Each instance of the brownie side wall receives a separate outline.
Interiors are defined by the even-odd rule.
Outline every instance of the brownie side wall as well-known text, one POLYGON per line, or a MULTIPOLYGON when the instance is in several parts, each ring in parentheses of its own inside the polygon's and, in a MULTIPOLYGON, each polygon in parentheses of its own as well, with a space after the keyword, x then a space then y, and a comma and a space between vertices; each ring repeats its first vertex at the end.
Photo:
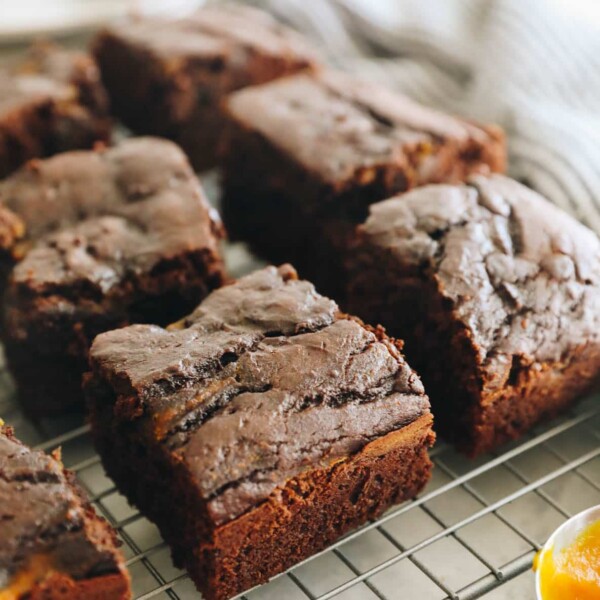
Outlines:
POLYGON ((352 221, 342 218, 310 216, 297 210, 297 205, 289 203, 285 194, 280 192, 252 192, 250 186, 241 186, 236 190, 230 189, 222 199, 222 215, 232 239, 248 242, 254 253, 272 264, 292 263, 302 278, 312 281, 319 293, 334 299, 345 311, 347 307, 346 300, 347 276, 345 272, 345 257, 354 234, 355 225, 352 221))
POLYGON ((325 468, 317 468, 292 479, 265 502, 231 522, 215 528, 209 518, 203 501, 195 496, 192 484, 177 467, 165 459, 165 451, 158 446, 149 449, 132 424, 115 423, 113 415, 115 397, 111 389, 97 376, 88 376, 86 392, 89 402, 94 440, 107 471, 125 495, 156 523, 171 547, 176 564, 186 567, 206 600, 222 600, 266 581, 271 577, 325 547, 347 531, 378 515, 391 505, 414 496, 427 483, 432 465, 427 452, 434 440, 431 414, 424 415, 411 424, 370 443, 354 456, 325 468))
POLYGON ((194 540, 200 531, 203 538, 211 537, 208 513, 201 498, 186 501, 193 488, 182 469, 178 469, 168 457, 168 451, 164 450, 158 441, 153 447, 149 447, 144 434, 140 432, 136 422, 125 422, 115 416, 116 394, 99 376, 87 373, 84 377, 84 390, 93 440, 107 473, 115 482, 120 491, 147 516, 159 526, 161 533, 171 548, 173 559, 178 566, 183 566, 185 552, 190 550, 184 540, 191 536, 194 540))
MULTIPOLYGON (((252 511, 217 529, 215 536, 214 556, 218 556, 215 566, 215 577, 210 583, 211 590, 202 589, 208 600, 224 600, 261 583, 291 567, 298 562, 322 550, 349 531, 380 515, 391 506, 415 496, 428 481, 432 466, 427 449, 433 444, 432 417, 427 414, 405 427, 370 443, 354 456, 326 468, 312 470, 291 480, 269 500, 252 511)), ((201 589, 206 576, 201 549, 196 550, 195 562, 188 566, 192 576, 201 589)))
POLYGON ((41 288, 27 282, 23 285, 9 283, 4 314, 7 341, 35 345, 37 351, 49 353, 63 352, 77 357, 85 352, 93 339, 98 333, 131 323, 148 322, 165 326, 191 311, 211 291, 221 286, 225 280, 223 263, 216 254, 202 250, 159 261, 149 273, 125 275, 122 281, 106 294, 97 287, 85 282, 41 288))
POLYGON ((554 418, 570 407, 584 395, 600 386, 600 346, 582 346, 572 350, 572 354, 563 361, 542 363, 535 368, 515 366, 510 377, 514 381, 499 393, 484 395, 473 415, 473 441, 466 449, 470 454, 474 455, 489 451, 503 443, 519 437, 539 423, 554 418))
POLYGON ((47 578, 44 582, 35 586, 27 595, 27 600, 129 600, 131 596, 128 579, 124 574, 113 574, 82 580, 74 580, 66 575, 60 573, 56 573, 47 578))
POLYGON ((413 269, 405 271, 391 255, 370 246, 354 250, 347 263, 351 273, 348 291, 348 310, 369 322, 381 323, 391 335, 405 340, 404 351, 409 362, 422 378, 431 401, 436 421, 436 430, 466 453, 473 456, 490 451, 507 441, 518 438, 538 423, 554 417, 567 408, 596 384, 600 367, 600 347, 573 348, 571 355, 558 362, 533 365, 514 362, 506 381, 502 381, 495 391, 486 388, 486 375, 478 363, 477 354, 468 331, 454 316, 451 305, 444 302, 436 285, 425 273, 413 269))
POLYGON ((59 415, 72 411, 83 411, 81 388, 81 378, 86 368, 85 358, 76 359, 64 355, 50 356, 38 353, 30 347, 15 346, 4 342, 4 348, 8 368, 16 384, 16 392, 19 403, 25 413, 29 418, 34 419, 45 416, 59 415))
POLYGON ((55 106, 44 138, 44 148, 42 156, 47 157, 58 153, 72 150, 92 148, 98 142, 109 142, 111 134, 111 121, 103 115, 96 115, 90 110, 79 105, 74 105, 70 107, 55 106))
POLYGON ((29 158, 43 155, 43 140, 39 137, 38 132, 42 127, 43 122, 40 113, 50 110, 51 103, 45 103, 42 111, 42 106, 28 105, 19 110, 14 111, 0 122, 0 178, 3 178, 15 170, 29 158))
POLYGON ((99 35, 94 42, 92 51, 100 69, 102 81, 109 94, 111 111, 129 127, 136 131, 149 134, 166 135, 174 118, 170 98, 173 92, 173 81, 169 80, 165 71, 159 61, 153 57, 151 53, 139 48, 133 48, 118 37, 105 32, 99 35))

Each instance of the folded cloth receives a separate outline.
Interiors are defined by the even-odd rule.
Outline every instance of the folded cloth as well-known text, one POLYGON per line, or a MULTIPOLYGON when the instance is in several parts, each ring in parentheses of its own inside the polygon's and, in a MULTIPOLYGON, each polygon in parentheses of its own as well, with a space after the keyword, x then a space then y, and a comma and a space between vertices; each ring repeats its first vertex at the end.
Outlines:
POLYGON ((389 84, 424 103, 475 118, 498 123, 506 129, 509 139, 510 175, 524 181, 600 233, 600 2, 585 0, 252 0, 313 38, 337 66, 389 84))

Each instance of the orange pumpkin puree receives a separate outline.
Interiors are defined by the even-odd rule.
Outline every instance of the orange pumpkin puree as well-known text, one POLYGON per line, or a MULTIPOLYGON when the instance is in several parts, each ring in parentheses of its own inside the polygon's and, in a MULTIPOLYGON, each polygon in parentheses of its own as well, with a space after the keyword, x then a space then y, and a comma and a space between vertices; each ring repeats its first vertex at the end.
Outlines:
POLYGON ((52 574, 52 567, 50 559, 46 556, 38 555, 31 559, 25 568, 17 572, 13 577, 8 587, 0 590, 0 600, 18 600, 29 593, 36 585, 48 577, 52 574))
POLYGON ((600 520, 585 528, 570 545, 555 553, 552 548, 542 554, 539 560, 534 564, 534 568, 539 570, 541 592, 543 600, 600 600, 600 520))

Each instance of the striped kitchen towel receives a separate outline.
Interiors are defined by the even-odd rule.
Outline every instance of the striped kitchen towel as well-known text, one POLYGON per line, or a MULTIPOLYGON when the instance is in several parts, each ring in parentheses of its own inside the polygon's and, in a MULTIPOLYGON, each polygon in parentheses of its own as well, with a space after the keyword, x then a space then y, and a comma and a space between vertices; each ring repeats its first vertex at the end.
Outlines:
POLYGON ((253 0, 316 40, 334 64, 367 77, 385 81, 424 103, 475 118, 498 123, 506 129, 509 138, 510 172, 600 232, 600 0, 253 0))

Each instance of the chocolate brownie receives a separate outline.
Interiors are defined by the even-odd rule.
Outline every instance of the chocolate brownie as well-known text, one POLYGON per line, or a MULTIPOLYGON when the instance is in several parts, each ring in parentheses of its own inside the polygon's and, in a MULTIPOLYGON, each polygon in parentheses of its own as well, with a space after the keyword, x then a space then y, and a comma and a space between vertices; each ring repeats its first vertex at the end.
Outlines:
POLYGON ((69 51, 50 44, 38 44, 31 49, 26 60, 14 69, 0 69, 0 179, 15 170, 30 158, 45 157, 63 151, 90 147, 97 141, 106 141, 110 134, 110 121, 108 117, 108 100, 100 79, 99 72, 93 59, 85 53, 69 51))
POLYGON ((87 350, 96 333, 136 322, 167 323, 188 313, 209 291, 223 283, 223 267, 217 245, 223 229, 205 199, 199 183, 182 151, 170 141, 150 138, 132 138, 111 149, 65 153, 42 161, 32 162, 0 184, 0 195, 4 213, 13 215, 13 222, 0 214, 1 239, 14 243, 5 249, 4 271, 10 271, 4 306, 4 340, 9 366, 17 380, 25 407, 38 414, 65 410, 81 401, 80 379, 87 362, 87 350), (15 242, 18 233, 25 236, 15 242))
POLYGON ((219 103, 226 94, 248 85, 262 83, 300 70, 312 68, 315 60, 313 51, 299 35, 278 23, 269 15, 252 7, 227 5, 203 7, 189 17, 169 21, 162 19, 136 19, 104 31, 95 40, 93 51, 101 68, 102 76, 110 95, 113 110, 134 132, 159 135, 175 140, 186 150, 196 170, 215 165, 217 147, 222 133, 223 118, 219 103))
POLYGON ((461 181, 471 172, 502 171, 505 165, 505 150, 502 132, 494 126, 482 126, 430 110, 384 88, 333 71, 326 71, 318 75, 302 74, 237 92, 229 97, 228 108, 232 122, 225 147, 223 212, 225 223, 231 236, 249 242, 254 250, 275 263, 290 261, 322 291, 338 297, 343 288, 342 257, 353 228, 366 217, 369 204, 411 187, 429 182, 461 181))
POLYGON ((93 435, 107 471, 132 502, 157 525, 171 547, 176 564, 186 567, 206 600, 223 600, 264 581, 331 543, 343 533, 376 516, 392 504, 414 496, 429 478, 431 465, 427 451, 434 438, 428 400, 416 374, 408 366, 394 340, 340 312, 334 302, 316 293, 311 283, 298 280, 292 266, 264 268, 210 294, 191 315, 166 329, 142 324, 102 334, 93 343, 86 385, 93 435))
POLYGON ((124 600, 131 598, 129 579, 115 532, 104 519, 98 516, 75 481, 74 474, 62 468, 59 453, 49 456, 40 451, 33 451, 15 438, 11 429, 0 424, 0 516, 1 530, 0 557, 0 597, 4 600, 124 600))
POLYGON ((349 307, 364 318, 383 324, 393 335, 404 336, 408 359, 421 375, 431 397, 438 430, 471 454, 482 453, 529 430, 534 424, 558 414, 600 380, 600 242, 595 234, 533 191, 512 180, 498 175, 489 177, 475 176, 464 185, 427 186, 374 205, 366 222, 359 230, 356 246, 349 256, 349 307))

